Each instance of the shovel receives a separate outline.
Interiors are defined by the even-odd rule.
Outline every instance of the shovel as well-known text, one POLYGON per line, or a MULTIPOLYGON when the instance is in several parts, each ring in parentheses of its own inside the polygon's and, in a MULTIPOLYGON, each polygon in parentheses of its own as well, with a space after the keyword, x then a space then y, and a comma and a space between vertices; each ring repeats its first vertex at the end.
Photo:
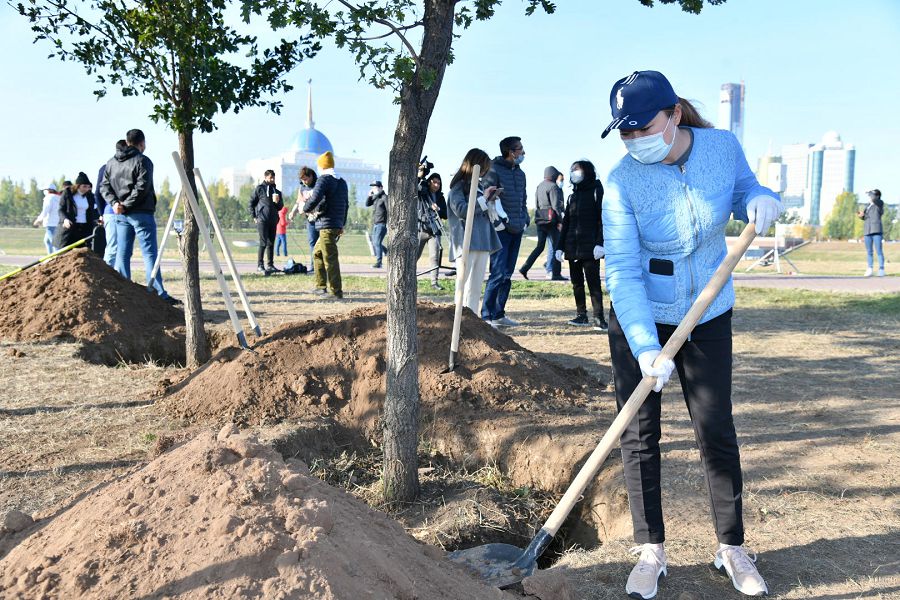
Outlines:
MULTIPOLYGON (((457 282, 461 282, 463 286, 467 275, 469 250, 471 241, 475 207, 477 201, 478 183, 480 175, 480 165, 474 165, 472 173, 464 232, 463 244, 461 257, 462 266, 457 278, 457 282)), ((457 285, 456 294, 456 302, 449 360, 448 368, 441 373, 445 374, 455 370, 458 350, 462 315, 464 290, 457 285)))
MULTIPOLYGON (((501 588, 509 587, 532 575, 536 568, 536 562, 555 535, 572 509, 595 476, 610 452, 617 444, 622 433, 635 416, 655 384, 656 377, 644 377, 634 391, 571 484, 558 505, 525 550, 508 544, 495 543, 449 553, 449 559, 461 564, 491 585, 501 588)), ((705 311, 727 281, 736 265, 756 236, 755 224, 748 224, 739 238, 699 295, 684 318, 663 348, 653 365, 675 356, 705 311)))
POLYGON ((92 240, 98 232, 95 230, 92 234, 41 258, 16 269, 0 277, 0 280, 13 277, 23 271, 48 261, 92 240))

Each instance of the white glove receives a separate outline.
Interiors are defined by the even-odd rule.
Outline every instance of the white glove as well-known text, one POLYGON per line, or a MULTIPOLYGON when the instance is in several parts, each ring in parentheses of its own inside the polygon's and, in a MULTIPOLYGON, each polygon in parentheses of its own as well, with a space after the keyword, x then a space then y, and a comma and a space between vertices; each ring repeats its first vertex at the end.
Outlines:
POLYGON ((771 196, 760 195, 753 198, 748 202, 747 207, 748 223, 756 223, 756 231, 758 235, 762 235, 766 233, 772 224, 783 212, 783 204, 771 196))
POLYGON ((564 258, 564 254, 562 250, 556 250, 554 254, 554 256, 557 262, 563 262, 564 258))
POLYGON ((658 377, 653 389, 655 392, 659 392, 667 382, 675 368, 674 362, 670 359, 665 360, 658 367, 653 367, 653 363, 656 358, 660 354, 660 350, 648 350, 643 352, 638 356, 638 360, 643 377, 658 377))
POLYGON ((67 217, 63 222, 63 228, 66 229, 70 229, 72 225, 72 223, 67 217))
POLYGON ((596 245, 593 250, 593 259, 598 260, 605 256, 605 248, 600 245, 596 245))

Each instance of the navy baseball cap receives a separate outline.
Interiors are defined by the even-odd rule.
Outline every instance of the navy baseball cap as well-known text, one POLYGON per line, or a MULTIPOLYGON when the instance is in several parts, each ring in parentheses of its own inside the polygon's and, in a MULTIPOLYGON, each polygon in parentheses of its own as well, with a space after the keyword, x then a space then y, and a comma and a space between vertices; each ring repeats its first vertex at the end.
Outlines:
POLYGON ((601 138, 605 138, 613 129, 640 129, 656 116, 660 110, 673 106, 678 103, 678 97, 670 83, 662 73, 655 71, 637 71, 617 81, 610 92, 610 104, 613 120, 602 133, 601 138))

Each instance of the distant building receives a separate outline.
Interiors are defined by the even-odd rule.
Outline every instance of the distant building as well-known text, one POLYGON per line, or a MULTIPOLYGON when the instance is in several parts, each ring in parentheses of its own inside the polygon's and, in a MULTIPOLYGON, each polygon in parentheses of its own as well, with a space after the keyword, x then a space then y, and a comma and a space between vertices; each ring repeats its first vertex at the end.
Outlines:
POLYGON ((744 98, 745 88, 743 82, 739 84, 733 83, 726 83, 721 86, 719 111, 718 128, 730 131, 737 137, 739 143, 743 144, 744 116, 744 98))
POLYGON ((323 152, 330 151, 335 155, 335 172, 346 180, 351 193, 358 204, 364 204, 371 182, 383 179, 383 171, 380 165, 357 158, 344 156, 336 153, 330 141, 325 134, 315 128, 313 117, 311 79, 309 83, 306 127, 295 135, 286 151, 272 158, 254 159, 247 162, 245 169, 229 168, 221 170, 219 178, 229 190, 231 194, 236 195, 242 186, 251 183, 261 182, 265 171, 271 169, 275 171, 277 184, 282 190, 289 204, 293 205, 299 185, 298 172, 302 166, 308 166, 318 172, 316 160, 323 152))
POLYGON ((783 202, 786 209, 793 209, 799 213, 804 204, 804 196, 807 184, 807 180, 810 143, 800 143, 783 146, 781 152, 781 161, 784 168, 784 190, 782 196, 783 202))
POLYGON ((837 197, 845 191, 854 192, 855 148, 852 144, 845 144, 837 132, 831 131, 826 133, 819 144, 795 144, 782 147, 782 162, 785 166, 785 190, 783 196, 786 207, 799 214, 803 222, 814 225, 822 225, 832 211, 837 197))

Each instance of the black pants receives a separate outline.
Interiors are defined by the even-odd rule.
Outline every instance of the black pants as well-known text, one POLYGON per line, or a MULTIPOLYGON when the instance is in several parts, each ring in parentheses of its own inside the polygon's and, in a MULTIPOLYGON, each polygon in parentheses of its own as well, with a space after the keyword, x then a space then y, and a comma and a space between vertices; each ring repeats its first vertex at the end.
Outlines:
MULTIPOLYGON (((715 530, 720 544, 741 545, 744 540, 742 517, 742 478, 739 452, 732 415, 731 394, 732 350, 731 310, 724 314, 696 327, 674 360, 682 385, 682 389, 694 430, 709 493, 715 530)), ((665 540, 661 499, 660 476, 661 393, 651 392, 636 417, 621 436, 621 444, 625 478, 634 527, 634 538, 637 543, 661 543, 665 540)), ((615 313, 610 311, 609 336, 617 405, 620 410, 642 377, 638 362, 633 356, 615 313)), ((674 331, 676 326, 656 324, 660 342, 664 345, 674 331)))
POLYGON ((273 220, 260 218, 257 223, 257 229, 259 237, 258 258, 258 266, 264 266, 263 260, 265 255, 266 261, 265 266, 270 267, 274 266, 273 261, 274 247, 276 235, 277 219, 273 220))
POLYGON ((578 315, 587 315, 585 291, 585 280, 589 289, 594 317, 604 320, 601 282, 599 268, 599 260, 569 260, 571 282, 578 315))
MULTIPOLYGON (((556 224, 541 224, 536 226, 538 238, 537 245, 519 270, 527 273, 543 252, 545 247, 548 236, 554 249, 558 249, 559 231, 556 224)), ((561 263, 554 258, 552 261, 552 277, 557 277, 561 276, 561 263)))

